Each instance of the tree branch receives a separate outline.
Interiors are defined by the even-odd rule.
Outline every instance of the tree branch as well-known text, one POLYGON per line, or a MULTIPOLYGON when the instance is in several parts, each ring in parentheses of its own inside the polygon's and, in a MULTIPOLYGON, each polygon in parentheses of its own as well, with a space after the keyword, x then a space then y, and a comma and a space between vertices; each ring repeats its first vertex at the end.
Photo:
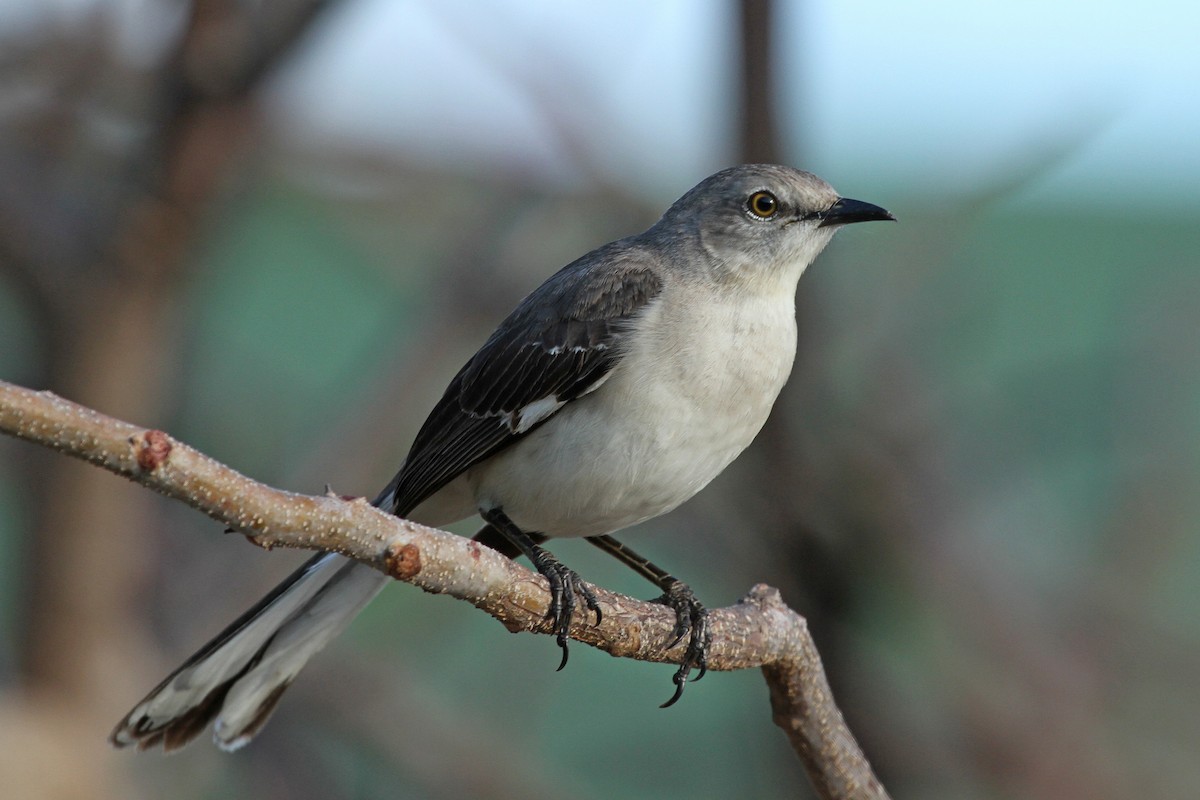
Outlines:
MULTIPOLYGON (((471 540, 387 515, 360 498, 349 500, 335 495, 309 496, 274 489, 256 482, 163 433, 131 425, 46 392, 38 392, 0 381, 0 431, 90 462, 185 503, 240 532, 260 548, 286 547, 334 551, 371 565, 394 578, 431 592, 460 598, 487 612, 511 631, 552 632, 545 615, 549 597, 544 578, 471 540)), ((778 592, 760 583, 737 605, 711 612, 712 643, 707 666, 714 670, 762 668, 769 687, 774 720, 787 734, 822 798, 887 798, 836 706, 804 619, 784 605, 778 592)), ((664 651, 661 644, 671 639, 675 615, 664 606, 594 588, 603 612, 603 624, 591 625, 582 613, 571 623, 570 636, 616 656, 656 662, 678 662, 685 645, 664 651)))

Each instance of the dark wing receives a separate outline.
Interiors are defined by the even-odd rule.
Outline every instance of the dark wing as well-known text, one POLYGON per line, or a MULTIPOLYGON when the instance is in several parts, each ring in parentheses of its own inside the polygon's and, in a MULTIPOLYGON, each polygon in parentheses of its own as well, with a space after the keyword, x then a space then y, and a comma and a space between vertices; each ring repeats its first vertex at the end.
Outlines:
POLYGON ((621 359, 629 321, 661 292, 661 280, 627 243, 617 242, 600 249, 561 270, 528 296, 456 375, 418 433, 404 465, 376 503, 402 517, 470 467, 518 440, 564 405, 597 387, 621 359))

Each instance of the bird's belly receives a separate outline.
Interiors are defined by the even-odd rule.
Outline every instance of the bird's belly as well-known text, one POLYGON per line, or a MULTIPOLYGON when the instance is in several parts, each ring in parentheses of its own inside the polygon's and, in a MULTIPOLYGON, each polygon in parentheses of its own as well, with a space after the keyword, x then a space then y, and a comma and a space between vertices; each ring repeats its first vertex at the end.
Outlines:
POLYGON ((664 362, 660 345, 649 352, 631 353, 601 389, 570 404, 514 446, 472 469, 467 475, 480 505, 498 505, 523 529, 560 537, 602 535, 671 511, 703 488, 746 448, 763 425, 788 374, 794 352, 794 318, 789 315, 783 323, 757 337, 731 336, 693 356, 675 349, 664 362), (761 358, 761 347, 774 355, 761 358))
POLYGON ((713 479, 745 448, 759 428, 740 425, 703 435, 700 431, 686 432, 678 424, 670 434, 646 425, 624 425, 616 433, 600 419, 605 414, 583 403, 577 403, 559 413, 565 425, 545 426, 520 443, 477 468, 477 496, 482 505, 499 505, 521 528, 554 536, 592 536, 614 531, 665 513, 691 497, 713 479), (611 431, 604 439, 586 435, 587 429, 611 431))

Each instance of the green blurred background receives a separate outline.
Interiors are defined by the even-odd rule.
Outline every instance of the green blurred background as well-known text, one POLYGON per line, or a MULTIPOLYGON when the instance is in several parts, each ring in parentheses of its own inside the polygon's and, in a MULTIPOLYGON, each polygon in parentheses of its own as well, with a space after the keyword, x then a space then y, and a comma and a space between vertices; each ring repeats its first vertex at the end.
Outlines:
MULTIPOLYGON (((689 581, 710 605, 726 605, 763 580, 810 620, 843 712, 896 798, 1179 798, 1200 796, 1200 537, 1200 344, 1200 115, 1196 9, 1182 3, 1150 3, 1133 17, 1118 3, 905 4, 808 2, 613 3, 594 9, 542 2, 133 2, 0 2, 0 375, 169 432, 261 481, 300 491, 372 495, 391 475, 446 381, 518 299, 559 266, 602 242, 643 229, 677 196, 710 172, 741 160, 777 160, 816 171, 847 195, 887 206, 901 223, 846 230, 800 283, 797 369, 761 440, 699 498, 628 536, 632 544, 689 581)), ((304 673, 258 740, 232 757, 202 741, 170 758, 109 750, 108 729, 159 678, 295 566, 304 554, 258 551, 194 512, 99 471, 6 438, 0 444, 0 778, 10 798, 471 797, 692 798, 813 796, 797 761, 773 724, 759 673, 712 674, 667 712, 670 667, 615 660, 578 645, 562 674, 551 638, 515 636, 464 604, 393 586, 304 673)), ((643 597, 648 587, 581 543, 562 542, 553 550, 594 582, 643 597)))

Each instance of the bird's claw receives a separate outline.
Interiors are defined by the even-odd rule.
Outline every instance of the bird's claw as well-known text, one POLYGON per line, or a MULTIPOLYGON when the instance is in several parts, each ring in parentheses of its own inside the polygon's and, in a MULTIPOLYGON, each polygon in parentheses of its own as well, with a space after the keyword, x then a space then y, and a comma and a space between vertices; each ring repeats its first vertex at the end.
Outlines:
POLYGON ((547 557, 543 563, 538 565, 540 571, 548 581, 551 595, 551 599, 545 618, 552 621, 556 640, 562 651, 562 658, 557 670, 561 671, 566 665, 569 657, 568 636, 570 626, 576 606, 576 598, 581 596, 587 609, 595 614, 596 624, 599 625, 602 619, 602 613, 597 599, 589 584, 582 580, 578 574, 551 557, 547 557))
POLYGON ((695 596, 690 587, 676 579, 657 602, 670 606, 676 613, 676 623, 667 649, 672 649, 688 636, 688 643, 678 669, 672 679, 675 685, 675 690, 671 698, 659 707, 665 708, 670 707, 680 699, 687 684, 689 675, 693 669, 699 670, 694 680, 700 680, 707 672, 707 649, 711 642, 711 633, 708 622, 708 611, 695 596))

